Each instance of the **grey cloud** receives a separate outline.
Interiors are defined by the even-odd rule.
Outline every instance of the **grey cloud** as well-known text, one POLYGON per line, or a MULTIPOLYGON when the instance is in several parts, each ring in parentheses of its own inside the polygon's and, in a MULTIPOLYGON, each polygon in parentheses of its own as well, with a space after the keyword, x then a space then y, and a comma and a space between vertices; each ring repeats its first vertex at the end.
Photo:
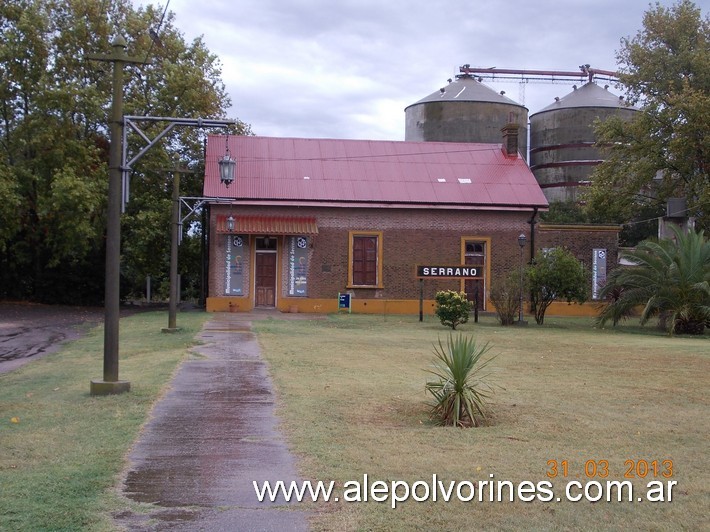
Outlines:
MULTIPOLYGON (((337 0, 255 0, 195 2, 188 0, 172 0, 170 7, 176 14, 175 24, 190 38, 202 34, 209 49, 223 58, 225 83, 232 98, 234 115, 250 123, 256 133, 265 135, 348 138, 379 138, 404 139, 404 107, 443 87, 461 64, 505 68, 574 70, 584 62, 601 69, 616 69, 615 55, 621 37, 632 36, 641 28, 642 13, 649 8, 647 0, 539 0, 535 2, 519 0, 337 0)), ((519 102, 523 96, 530 111, 535 112, 571 90, 569 85, 490 83, 495 90, 505 90, 510 97, 519 102)))

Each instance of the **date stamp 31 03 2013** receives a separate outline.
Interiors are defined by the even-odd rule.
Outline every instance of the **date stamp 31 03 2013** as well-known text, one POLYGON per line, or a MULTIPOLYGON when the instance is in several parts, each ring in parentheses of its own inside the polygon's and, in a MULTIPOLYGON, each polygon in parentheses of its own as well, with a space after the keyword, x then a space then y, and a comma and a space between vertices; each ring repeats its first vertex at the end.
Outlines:
POLYGON ((616 468, 607 460, 602 459, 598 460, 590 459, 578 464, 566 460, 549 459, 546 464, 547 468, 546 474, 549 479, 560 478, 566 478, 571 475, 578 477, 583 476, 587 478, 614 478, 635 479, 658 478, 671 479, 674 474, 673 463, 671 459, 658 460, 628 459, 623 462, 623 467, 616 468))

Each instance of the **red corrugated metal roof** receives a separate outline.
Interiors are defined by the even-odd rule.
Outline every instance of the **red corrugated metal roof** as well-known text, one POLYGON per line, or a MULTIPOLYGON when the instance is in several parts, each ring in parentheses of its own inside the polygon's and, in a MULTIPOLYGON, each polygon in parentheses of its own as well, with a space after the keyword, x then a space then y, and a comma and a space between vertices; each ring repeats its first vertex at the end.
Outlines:
POLYGON ((228 140, 230 153, 237 161, 235 180, 228 189, 219 180, 218 161, 225 153, 225 135, 213 135, 208 137, 204 196, 268 203, 366 203, 452 205, 511 208, 547 207, 547 202, 534 176, 523 159, 505 157, 500 145, 472 143, 415 142, 254 137, 250 136, 230 136, 228 140))
POLYGON ((264 216, 233 216, 234 222, 234 229, 230 232, 227 227, 227 215, 219 215, 217 219, 216 229, 218 233, 251 234, 290 235, 313 235, 318 234, 317 224, 315 218, 309 217, 286 217, 264 216))

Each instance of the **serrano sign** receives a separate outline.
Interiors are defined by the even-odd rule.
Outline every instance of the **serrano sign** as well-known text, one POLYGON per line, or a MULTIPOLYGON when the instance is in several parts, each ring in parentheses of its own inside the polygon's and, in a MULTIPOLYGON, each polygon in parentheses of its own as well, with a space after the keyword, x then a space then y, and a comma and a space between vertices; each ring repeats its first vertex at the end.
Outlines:
POLYGON ((456 278, 460 279, 479 278, 483 277, 482 271, 480 267, 467 265, 449 266, 417 265, 416 268, 416 277, 421 279, 428 278, 456 278))

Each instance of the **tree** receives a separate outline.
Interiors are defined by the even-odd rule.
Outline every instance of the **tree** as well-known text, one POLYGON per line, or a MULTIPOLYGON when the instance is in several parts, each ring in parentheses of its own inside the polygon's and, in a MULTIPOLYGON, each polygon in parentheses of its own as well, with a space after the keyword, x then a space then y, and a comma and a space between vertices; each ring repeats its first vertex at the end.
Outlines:
MULTIPOLYGON (((0 296, 69 302, 100 301, 103 291, 103 274, 108 145, 107 117, 111 99, 110 64, 88 60, 88 54, 109 54, 111 39, 119 30, 129 43, 128 55, 147 59, 146 65, 126 67, 125 115, 214 118, 223 116, 230 103, 221 79, 221 63, 205 47, 201 37, 188 44, 173 24, 174 16, 152 6, 135 9, 128 0, 105 2, 98 0, 11 0, 0 3, 0 226, 0 296)), ((132 201, 124 218, 124 248, 122 272, 128 291, 148 271, 157 277, 167 269, 169 241, 170 183, 165 169, 180 164, 200 171, 203 132, 177 127, 133 167, 132 201)), ((201 195, 200 178, 184 179, 183 195, 201 195)), ((144 146, 143 139, 130 137, 129 154, 144 146)), ((248 133, 248 127, 241 123, 233 133, 248 133)))
POLYGON ((616 222, 629 221, 644 207, 658 208, 670 197, 686 197, 688 202, 689 215, 696 217, 701 227, 710 228, 710 18, 689 0, 682 0, 668 8, 657 4, 644 14, 642 30, 633 38, 623 38, 617 56, 621 83, 628 90, 628 103, 640 106, 640 111, 630 122, 614 117, 596 125, 597 140, 605 153, 605 161, 596 168, 586 199, 591 216, 616 222))
POLYGON ((634 213, 611 207, 605 203, 600 203, 584 206, 572 201, 552 201, 549 205, 549 211, 540 214, 540 222, 555 224, 621 224, 622 228, 619 234, 619 246, 632 247, 648 237, 658 234, 658 219, 665 214, 665 206, 655 203, 637 204, 634 213))
POLYGON ((610 275, 606 285, 601 292, 602 297, 615 296, 602 310, 597 322, 602 326, 609 321, 616 323, 632 314, 635 308, 642 307, 641 323, 645 325, 652 317, 657 317, 664 323, 670 333, 702 334, 705 327, 710 324, 710 244, 702 232, 685 233, 671 225, 675 238, 658 241, 652 240, 644 241, 633 250, 623 252, 622 256, 634 265, 628 266, 619 266, 610 275))
POLYGON ((538 252, 532 265, 527 268, 526 275, 531 295, 531 309, 535 316, 536 323, 542 326, 546 311, 550 304, 557 299, 565 300, 569 303, 573 302, 584 303, 587 298, 587 276, 583 266, 574 256, 571 252, 560 247, 551 250, 538 252))

